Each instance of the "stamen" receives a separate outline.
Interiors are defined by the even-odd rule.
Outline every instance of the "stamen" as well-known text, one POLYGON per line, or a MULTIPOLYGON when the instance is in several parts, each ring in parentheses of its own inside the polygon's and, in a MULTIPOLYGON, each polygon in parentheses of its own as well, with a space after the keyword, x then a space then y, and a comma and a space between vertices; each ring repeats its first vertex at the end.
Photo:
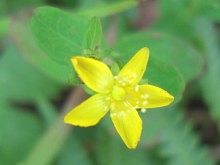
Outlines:
POLYGON ((123 89, 124 88, 116 85, 114 86, 113 87, 111 95, 114 100, 116 100, 120 101, 124 99, 126 95, 125 90, 123 89))
POLYGON ((148 104, 148 101, 143 101, 142 103, 144 106, 148 104))
POLYGON ((150 96, 147 94, 143 94, 142 93, 141 98, 146 99, 150 96))
POLYGON ((107 96, 106 101, 108 101, 112 98, 108 97, 107 96))
POLYGON ((126 83, 124 82, 123 81, 122 86, 126 86, 126 83))
POLYGON ((130 81, 132 81, 136 78, 136 74, 132 74, 129 78, 130 81))
POLYGON ((118 83, 121 84, 124 82, 121 80, 119 80, 118 83))
POLYGON ((116 116, 116 113, 111 113, 112 118, 114 116, 116 116))
POLYGON ((136 91, 134 92, 138 92, 140 87, 138 86, 140 85, 136 85, 134 90, 136 91))
POLYGON ((146 111, 145 107, 144 109, 143 107, 141 110, 142 113, 145 113, 146 111))
POLYGON ((120 116, 125 116, 125 115, 124 111, 120 111, 120 116))

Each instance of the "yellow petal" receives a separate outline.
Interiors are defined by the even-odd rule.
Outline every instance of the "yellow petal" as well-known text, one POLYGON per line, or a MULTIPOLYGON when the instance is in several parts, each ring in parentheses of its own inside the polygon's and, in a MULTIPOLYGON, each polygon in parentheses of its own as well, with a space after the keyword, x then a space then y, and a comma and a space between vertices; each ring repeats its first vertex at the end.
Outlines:
POLYGON ((151 85, 140 85, 133 88, 131 88, 128 90, 127 91, 127 96, 128 102, 132 105, 137 108, 153 108, 160 107, 168 105, 172 103, 174 99, 174 97, 166 91, 158 87, 151 85))
POLYGON ((147 64, 149 56, 149 49, 147 48, 143 48, 139 50, 131 59, 122 69, 119 73, 118 77, 117 78, 118 82, 124 86, 129 85, 134 85, 138 83, 141 79, 146 69, 147 64))
POLYGON ((139 116, 137 111, 130 105, 124 102, 117 102, 117 103, 112 105, 111 108, 111 118, 117 131, 128 148, 132 149, 136 148, 137 145, 140 138, 141 133, 142 129, 142 121, 139 116))
POLYGON ((109 108, 108 103, 105 96, 102 94, 96 94, 85 101, 76 107, 67 114, 64 119, 64 122, 70 124, 74 125, 79 126, 85 127, 90 126, 97 124, 102 117, 108 112, 109 108))
POLYGON ((91 58, 81 57, 73 57, 71 60, 72 63, 76 71, 81 79, 88 87, 97 92, 102 93, 107 93, 111 88, 113 84, 114 80, 113 76, 110 70, 107 65, 97 60, 91 58))

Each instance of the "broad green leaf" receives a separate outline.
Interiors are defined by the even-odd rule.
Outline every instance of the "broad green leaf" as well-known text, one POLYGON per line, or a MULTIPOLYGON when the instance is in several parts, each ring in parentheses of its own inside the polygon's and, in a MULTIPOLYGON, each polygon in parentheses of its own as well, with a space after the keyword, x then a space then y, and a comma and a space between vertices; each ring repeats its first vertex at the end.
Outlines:
POLYGON ((33 33, 37 40, 39 45, 45 52, 49 57, 62 64, 66 65, 70 65, 70 58, 75 55, 81 55, 83 51, 83 39, 85 35, 86 30, 89 21, 86 17, 82 17, 78 15, 70 14, 55 8, 49 7, 40 7, 35 10, 31 22, 31 26, 33 33))
POLYGON ((1 164, 8 165, 15 164, 19 164, 26 156, 36 142, 36 141, 39 137, 42 131, 42 126, 40 121, 33 114, 26 112, 25 113, 22 109, 14 108, 16 107, 2 106, 0 103, 0 147, 0 160, 1 164))
POLYGON ((36 98, 39 97, 43 96, 45 98, 53 98, 61 88, 61 86, 53 81, 42 74, 35 68, 22 59, 22 55, 18 54, 16 49, 12 47, 6 49, 6 51, 0 59, 0 94, 0 101, 7 99, 19 101, 35 101, 36 98))
POLYGON ((185 42, 175 37, 170 35, 157 32, 137 32, 139 33, 130 34, 124 37, 120 40, 116 46, 116 48, 121 55, 126 56, 131 56, 138 50, 143 47, 148 47, 150 50, 150 58, 152 57, 156 57, 164 62, 172 65, 182 74, 184 79, 187 81, 192 79, 199 74, 202 66, 202 60, 200 56, 196 50, 185 42))
POLYGON ((20 52, 26 59, 49 77, 56 81, 57 81, 65 85, 68 85, 77 83, 76 75, 71 64, 67 65, 68 66, 58 63, 45 54, 39 47, 34 38, 28 25, 27 24, 29 18, 22 17, 18 17, 15 19, 12 18, 10 29, 10 32, 12 35, 13 40, 15 44, 20 52))
POLYGON ((177 102, 181 99, 185 86, 185 82, 182 77, 176 69, 172 66, 161 61, 154 57, 150 57, 149 62, 147 67, 147 71, 145 72, 144 77, 147 81, 148 84, 154 85, 166 90, 167 91, 173 95, 175 99, 174 101, 177 102))
POLYGON ((100 19, 96 17, 93 17, 91 20, 89 25, 88 28, 85 39, 85 48, 92 52, 96 52, 99 48, 101 43, 102 37, 102 28, 100 19))

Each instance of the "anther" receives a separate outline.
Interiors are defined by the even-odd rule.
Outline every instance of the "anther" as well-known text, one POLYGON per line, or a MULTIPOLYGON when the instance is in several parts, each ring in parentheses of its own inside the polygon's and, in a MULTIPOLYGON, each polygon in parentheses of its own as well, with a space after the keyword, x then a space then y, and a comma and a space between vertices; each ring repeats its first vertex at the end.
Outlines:
POLYGON ((139 90, 139 85, 136 85, 135 87, 135 91, 138 92, 139 90))
POLYGON ((147 94, 143 94, 142 93, 141 98, 146 99, 150 96, 147 94))
POLYGON ((110 99, 110 97, 107 97, 106 100, 109 101, 110 99))
POLYGON ((142 103, 143 105, 147 105, 149 103, 147 101, 143 101, 142 103))
POLYGON ((122 86, 126 86, 126 83, 124 82, 123 81, 122 86))
POLYGON ((143 107, 141 110, 142 113, 145 113, 146 111, 145 107, 144 109, 143 107))

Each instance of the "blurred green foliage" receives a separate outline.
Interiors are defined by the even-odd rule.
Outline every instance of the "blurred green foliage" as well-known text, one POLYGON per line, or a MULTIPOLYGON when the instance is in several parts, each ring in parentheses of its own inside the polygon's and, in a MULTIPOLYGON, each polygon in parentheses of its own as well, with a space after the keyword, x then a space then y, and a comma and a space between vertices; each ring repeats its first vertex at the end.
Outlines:
MULTIPOLYGON (((84 43, 85 41, 83 48, 87 50, 89 55, 90 52, 92 55, 96 55, 98 54, 98 50, 96 49, 99 49, 102 39, 102 28, 100 19, 96 17, 93 17, 90 21, 90 22, 87 29, 88 29, 86 33, 84 43)), ((87 52, 84 53, 87 54, 87 52)))
POLYGON ((1 118, 0 123, 0 127, 1 131, 0 135, 0 156, 1 164, 16 164, 24 159, 29 152, 31 151, 32 147, 40 136, 43 130, 42 129, 42 125, 40 120, 36 115, 29 112, 26 112, 21 109, 22 108, 18 108, 7 106, 0 105, 1 110, 0 113, 1 118), (13 154, 13 159, 12 157, 13 154))
POLYGON ((2 57, 0 63, 0 72, 1 76, 0 78, 1 86, 0 88, 1 94, 0 96, 4 98, 0 100, 7 99, 5 100, 9 99, 19 101, 33 101, 39 97, 43 97, 48 99, 52 98, 56 95, 58 90, 62 88, 55 82, 48 78, 44 75, 39 73, 38 70, 33 67, 28 63, 22 59, 15 48, 8 47, 8 50, 5 50, 5 52, 2 57))
POLYGON ((201 69, 202 65, 202 60, 199 54, 192 46, 188 44, 183 40, 180 39, 176 37, 165 33, 157 32, 135 32, 137 33, 127 35, 118 42, 116 46, 119 52, 124 52, 129 55, 130 55, 131 58, 132 51, 133 52, 143 45, 147 45, 150 49, 150 54, 155 57, 156 57, 165 62, 174 66, 181 74, 185 80, 186 81, 188 81, 198 75, 201 69), (130 46, 130 49, 126 49, 129 48, 130 46))
POLYGON ((146 164, 159 165, 198 165, 216 164, 220 162, 218 150, 219 141, 213 142, 215 138, 219 139, 220 117, 220 93, 218 89, 220 78, 220 57, 219 42, 220 2, 216 0, 159 0, 155 1, 115 0, 76 1, 64 0, 59 1, 53 0, 13 0, 9 1, 4 0, 0 2, 0 128, 0 164, 8 165, 21 163, 30 164, 56 164, 60 165, 77 164, 87 165, 94 164, 102 164, 117 165, 121 164, 138 165, 146 164), (97 126, 84 129, 78 128, 68 129, 59 118, 63 114, 61 106, 65 104, 68 91, 74 86, 79 86, 79 81, 70 63, 70 58, 75 55, 87 55, 106 61, 110 60, 114 63, 110 66, 115 72, 128 61, 133 54, 142 47, 150 47, 150 57, 147 71, 144 76, 143 82, 159 86, 167 90, 175 96, 175 104, 170 107, 147 111, 141 115, 143 122, 143 131, 140 143, 137 149, 133 151, 128 150, 115 132, 110 120, 106 118, 97 126), (217 126, 216 137, 209 137, 209 142, 205 143, 203 137, 196 127, 208 126, 210 120, 217 126), (211 115, 206 115, 201 125, 194 124, 197 118, 202 118, 203 111, 211 115), (140 18, 142 24, 152 22, 143 27, 135 23, 140 18), (197 111, 196 119, 191 119, 187 114, 193 115, 197 111), (154 12, 150 12, 146 6, 150 7, 154 12), (199 103, 194 101, 199 98, 199 103))
POLYGON ((77 15, 71 15, 54 8, 46 7, 42 7, 35 10, 31 24, 32 29, 37 39, 40 46, 46 53, 49 56, 53 59, 63 64, 70 65, 70 59, 73 55, 77 55, 82 54, 83 44, 83 40, 81 39, 85 36, 86 30, 87 25, 88 27, 89 20, 86 19, 77 15))

